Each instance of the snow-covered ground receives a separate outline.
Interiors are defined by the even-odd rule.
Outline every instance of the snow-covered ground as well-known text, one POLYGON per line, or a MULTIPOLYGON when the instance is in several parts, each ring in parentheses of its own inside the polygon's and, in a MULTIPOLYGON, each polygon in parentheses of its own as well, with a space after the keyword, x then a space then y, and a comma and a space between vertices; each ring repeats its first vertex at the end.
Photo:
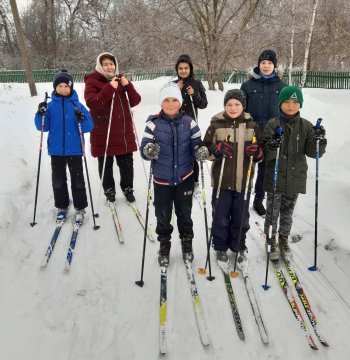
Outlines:
MULTIPOLYGON (((0 140, 1 177, 0 186, 0 360, 110 360, 155 359, 159 358, 158 323, 160 270, 157 261, 158 243, 147 243, 143 289, 133 283, 140 278, 143 234, 137 220, 125 203, 122 194, 118 193, 118 208, 126 240, 124 244, 118 243, 111 217, 102 198, 97 222, 102 227, 94 232, 90 208, 79 235, 71 270, 68 274, 63 269, 71 231, 69 222, 64 227, 47 268, 41 269, 40 264, 54 228, 55 211, 53 204, 50 163, 47 153, 45 136, 42 161, 36 227, 29 226, 32 220, 38 158, 39 132, 34 128, 33 116, 46 91, 51 92, 51 84, 38 84, 39 97, 30 98, 26 84, 0 84, 1 131, 0 140)), ((195 274, 198 289, 209 331, 211 344, 205 349, 201 344, 198 334, 177 231, 173 235, 170 266, 168 272, 168 359, 248 359, 348 359, 350 355, 350 244, 348 235, 350 194, 349 182, 350 166, 347 106, 350 102, 350 92, 346 90, 305 89, 302 115, 314 123, 318 117, 323 117, 328 139, 327 152, 320 162, 319 195, 319 272, 311 273, 307 269, 313 262, 315 160, 309 160, 308 193, 299 197, 292 232, 303 236, 303 240, 291 245, 295 254, 296 270, 312 305, 318 321, 319 332, 329 341, 331 347, 325 348, 316 341, 320 348, 317 353, 308 347, 302 330, 294 318, 271 267, 269 278, 270 290, 266 292, 261 288, 265 275, 264 245, 258 233, 264 222, 251 211, 251 229, 248 236, 250 274, 270 339, 270 345, 262 344, 252 313, 242 279, 231 279, 246 335, 246 342, 240 341, 236 332, 222 276, 216 264, 211 264, 216 281, 210 282, 201 275, 195 274)), ((158 111, 158 91, 167 78, 150 81, 135 82, 135 86, 142 95, 142 103, 134 109, 134 118, 139 138, 141 138, 147 116, 158 111)), ((194 269, 204 265, 206 249, 203 213, 194 201, 193 212, 195 237, 194 242, 194 269)), ((135 189, 138 207, 145 214, 147 186, 140 155, 135 154, 135 189)), ((204 134, 212 115, 222 110, 224 93, 208 91, 209 107, 199 113, 200 126, 204 134)), ((98 206, 99 182, 97 171, 97 160, 87 155, 95 208, 98 206)), ((154 209, 150 207, 150 226, 155 229, 154 209)), ((207 196, 208 203, 210 193, 209 176, 205 169, 207 196)), ((76 83, 75 88, 83 100, 83 86, 76 83)))

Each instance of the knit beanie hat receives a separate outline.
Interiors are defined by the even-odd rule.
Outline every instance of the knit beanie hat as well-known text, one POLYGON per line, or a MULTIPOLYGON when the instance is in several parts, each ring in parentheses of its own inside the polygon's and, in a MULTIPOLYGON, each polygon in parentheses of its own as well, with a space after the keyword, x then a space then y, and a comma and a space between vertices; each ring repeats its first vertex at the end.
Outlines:
POLYGON ((278 105, 280 108, 280 106, 284 101, 289 100, 297 100, 299 103, 301 108, 303 104, 303 96, 301 88, 297 86, 287 86, 282 89, 279 95, 278 101, 278 105))
POLYGON ((274 65, 275 69, 277 66, 277 57, 276 53, 272 50, 271 49, 267 49, 263 51, 262 51, 260 55, 259 54, 258 63, 258 67, 262 61, 265 60, 271 61, 274 65))
POLYGON ((110 53, 106 52, 99 54, 96 60, 96 63, 95 70, 106 77, 110 80, 117 75, 118 75, 118 62, 115 56, 110 53), (100 60, 105 58, 110 59, 115 65, 115 74, 114 74, 111 76, 107 75, 104 70, 102 66, 102 60, 100 60))
POLYGON ((54 75, 53 82, 53 88, 56 89, 56 88, 60 83, 64 83, 67 84, 73 91, 73 77, 64 69, 61 70, 61 71, 54 75))
POLYGON ((160 106, 164 100, 165 99, 170 97, 172 98, 176 98, 179 102, 181 105, 183 101, 181 92, 177 85, 173 82, 168 82, 162 87, 160 91, 159 98, 160 106))
POLYGON ((177 60, 175 67, 177 73, 178 73, 178 69, 179 63, 184 62, 188 64, 189 64, 190 70, 190 76, 193 75, 193 64, 191 59, 189 55, 187 54, 181 54, 177 60))
POLYGON ((234 99, 238 100, 242 105, 244 110, 246 107, 246 96, 244 92, 242 90, 238 89, 232 89, 226 92, 224 99, 224 106, 226 106, 227 102, 232 99, 234 99))

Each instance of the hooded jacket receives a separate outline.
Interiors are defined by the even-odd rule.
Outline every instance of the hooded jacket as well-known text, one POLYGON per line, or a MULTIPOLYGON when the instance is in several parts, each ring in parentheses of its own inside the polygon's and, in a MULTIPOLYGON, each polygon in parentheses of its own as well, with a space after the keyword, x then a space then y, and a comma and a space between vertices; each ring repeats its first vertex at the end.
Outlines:
POLYGON ((252 118, 259 126, 262 132, 268 120, 273 117, 278 115, 278 99, 281 89, 288 85, 280 79, 283 77, 281 72, 277 71, 275 77, 268 79, 263 78, 259 73, 259 67, 255 67, 250 73, 249 80, 245 81, 241 86, 241 90, 245 91, 247 102, 245 111, 251 114, 252 118))
MULTIPOLYGON (((44 117, 44 132, 49 132, 47 141, 48 153, 50 155, 62 156, 83 155, 80 138, 78 123, 75 113, 75 108, 83 112, 85 118, 81 123, 82 132, 85 133, 90 132, 94 126, 90 115, 88 111, 79 101, 77 93, 73 89, 71 95, 67 97, 58 96, 54 91, 51 95, 51 100, 48 104, 44 117)), ((42 116, 40 113, 36 113, 35 118, 35 125, 37 130, 41 130, 42 116)))
POLYGON ((193 64, 191 59, 189 55, 184 54, 180 56, 177 60, 175 67, 177 74, 178 72, 178 66, 180 62, 184 62, 189 64, 190 68, 190 74, 187 78, 183 78, 178 77, 174 82, 177 83, 181 80, 183 80, 184 84, 183 88, 181 90, 183 101, 181 110, 191 117, 196 120, 198 116, 198 109, 202 109, 206 108, 208 103, 207 98, 205 92, 206 91, 200 79, 194 79, 193 68, 193 64), (191 100, 191 96, 187 94, 186 88, 189 86, 193 87, 194 93, 192 96, 192 102, 191 100), (191 105, 193 100, 193 106, 191 105))
POLYGON ((223 157, 217 159, 212 155, 214 147, 220 142, 224 141, 230 135, 229 141, 234 144, 234 148, 233 157, 226 158, 225 162, 221 188, 241 192, 245 191, 246 180, 250 158, 244 155, 245 146, 251 143, 255 134, 258 144, 261 140, 261 133, 258 125, 252 119, 249 113, 244 112, 237 118, 233 119, 227 116, 225 112, 220 112, 212 117, 210 124, 206 132, 203 142, 208 149, 213 161, 212 168, 211 181, 213 188, 218 186, 220 171, 223 157))
POLYGON ((105 76, 101 66, 99 67, 99 58, 104 54, 100 54, 97 60, 96 71, 84 77, 85 87, 84 96, 95 126, 90 136, 91 150, 92 156, 97 157, 104 156, 108 129, 109 120, 111 115, 111 122, 110 133, 107 152, 107 156, 121 155, 134 152, 137 149, 133 127, 133 122, 130 108, 139 104, 142 99, 130 81, 124 88, 120 83, 115 90, 110 84, 110 80, 105 76), (113 94, 114 94, 113 110, 111 109, 113 94))
MULTIPOLYGON (((314 140, 314 134, 313 125, 308 120, 301 118, 298 111, 295 117, 287 120, 277 117, 270 119, 266 125, 263 135, 263 142, 267 143, 275 133, 278 126, 281 126, 283 130, 283 140, 281 144, 279 156, 279 163, 277 177, 277 183, 276 192, 289 196, 300 193, 306 194, 307 171, 308 167, 306 157, 316 158, 316 143, 314 140)), ((274 174, 277 150, 269 150, 268 146, 265 146, 265 167, 264 190, 268 192, 273 192, 274 174)), ((320 158, 325 153, 326 145, 326 140, 320 142, 319 149, 320 158)))

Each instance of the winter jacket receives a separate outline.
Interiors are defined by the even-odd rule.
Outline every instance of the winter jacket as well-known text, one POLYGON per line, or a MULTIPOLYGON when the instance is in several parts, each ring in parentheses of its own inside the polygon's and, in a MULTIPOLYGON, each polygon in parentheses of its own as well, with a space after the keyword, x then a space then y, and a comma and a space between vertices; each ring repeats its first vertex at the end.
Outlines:
POLYGON ((193 163, 195 158, 194 154, 195 152, 194 147, 201 143, 201 135, 199 127, 194 120, 182 112, 173 119, 168 118, 162 111, 159 114, 153 115, 148 118, 140 149, 141 156, 145 159, 150 160, 143 155, 143 150, 147 143, 154 142, 160 145, 160 152, 157 160, 152 160, 152 165, 154 182, 165 185, 177 185, 190 176, 193 172, 193 163))
POLYGON ((252 142, 253 135, 255 134, 258 144, 261 139, 261 133, 258 125, 252 119, 249 113, 243 112, 238 118, 234 119, 227 116, 225 112, 220 112, 212 117, 209 128, 207 130, 203 142, 208 149, 211 156, 210 159, 214 161, 212 165, 212 186, 217 188, 219 179, 220 171, 223 158, 216 159, 213 155, 213 150, 216 144, 223 141, 230 135, 229 141, 234 144, 234 157, 226 158, 225 162, 221 188, 223 189, 234 190, 238 192, 243 192, 245 188, 248 168, 250 159, 244 153, 244 148, 252 142))
MULTIPOLYGON (((195 79, 191 76, 187 77, 189 78, 183 79, 184 85, 181 91, 183 101, 181 110, 194 119, 198 119, 198 109, 202 109, 206 108, 208 103, 207 98, 205 92, 206 91, 200 79, 195 79), (193 105, 192 107, 191 97, 187 93, 186 88, 189 86, 193 87, 194 93, 192 96, 193 105), (192 110, 194 106, 194 111, 192 110)), ((181 80, 180 78, 173 82, 177 83, 181 80)))
POLYGON ((251 114, 252 118, 259 126, 262 132, 268 120, 273 117, 278 115, 278 99, 281 89, 288 85, 281 80, 282 74, 278 71, 275 77, 269 79, 265 79, 259 75, 259 68, 257 67, 250 72, 250 79, 246 81, 241 85, 241 89, 245 92, 247 99, 246 111, 251 114))
MULTIPOLYGON (((284 194, 288 196, 300 193, 306 194, 306 185, 308 164, 307 166, 306 156, 316 158, 316 144, 313 138, 314 134, 313 125, 307 120, 301 118, 299 112, 295 117, 287 120, 283 119, 279 116, 269 120, 265 128, 263 135, 263 142, 267 143, 275 133, 278 126, 281 126, 283 130, 283 141, 280 148, 279 163, 277 177, 277 183, 276 192, 284 194)), ((276 156, 277 150, 271 150, 265 145, 265 167, 264 190, 268 192, 273 192, 273 182, 276 156)), ((326 144, 326 140, 320 142, 319 150, 320 158, 325 152, 326 144)))
MULTIPOLYGON (((83 112, 86 118, 81 123, 82 133, 90 132, 93 128, 93 123, 90 115, 88 111, 79 101, 77 93, 73 90, 71 96, 67 97, 58 96, 54 91, 51 95, 51 98, 44 116, 44 132, 49 132, 47 141, 48 151, 48 155, 66 156, 83 154, 81 146, 78 124, 75 114, 75 108, 83 112)), ((41 130, 42 116, 40 113, 36 113, 35 118, 35 125, 37 130, 41 130)))
POLYGON ((97 157, 104 156, 107 137, 108 127, 111 111, 111 106, 113 94, 115 94, 113 106, 109 139, 107 153, 108 156, 121 155, 133 152, 137 150, 133 128, 132 116, 130 111, 128 97, 132 108, 141 102, 141 98, 131 83, 124 87, 120 83, 115 90, 110 84, 108 79, 97 71, 91 74, 84 77, 85 89, 84 95, 86 103, 89 108, 95 127, 90 136, 91 148, 92 156, 97 157))

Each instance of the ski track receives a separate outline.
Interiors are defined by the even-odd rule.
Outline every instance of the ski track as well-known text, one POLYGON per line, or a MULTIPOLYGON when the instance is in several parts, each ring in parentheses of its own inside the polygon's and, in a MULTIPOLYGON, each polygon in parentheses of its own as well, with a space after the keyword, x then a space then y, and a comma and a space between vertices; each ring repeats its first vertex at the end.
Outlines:
MULTIPOLYGON (((70 220, 63 226, 47 268, 41 269, 40 264, 55 228, 50 164, 44 135, 36 226, 28 225, 32 221, 38 156, 39 133, 34 129, 33 116, 45 91, 51 91, 51 84, 38 84, 39 97, 29 98, 26 84, 0 84, 1 107, 7 117, 0 138, 1 161, 5 168, 0 185, 0 294, 0 359, 9 360, 120 360, 159 359, 159 296, 160 272, 157 260, 159 244, 147 241, 143 289, 133 283, 140 279, 143 239, 142 229, 117 186, 117 207, 126 243, 120 244, 116 235, 111 215, 102 196, 98 205, 100 183, 97 173, 97 162, 89 154, 89 145, 87 145, 87 157, 95 210, 99 209, 100 216, 95 222, 102 227, 94 232, 91 209, 87 209, 84 225, 80 229, 69 274, 63 270, 72 230, 70 220)), ((262 343, 241 275, 231 280, 246 338, 245 342, 240 340, 236 331, 222 273, 215 261, 215 255, 212 251, 212 274, 217 278, 211 282, 197 272, 199 266, 204 266, 206 257, 206 243, 203 213, 195 200, 193 206, 194 234, 194 255, 193 270, 204 316, 208 327, 210 345, 205 347, 201 344, 177 231, 173 233, 170 263, 168 274, 167 359, 224 360, 235 358, 242 360, 286 360, 298 358, 346 360, 350 351, 348 336, 350 329, 350 248, 344 234, 348 196, 349 160, 336 155, 347 141, 347 134, 340 134, 332 119, 341 121, 349 100, 348 91, 337 90, 305 89, 304 118, 315 119, 315 109, 322 114, 329 139, 336 138, 337 144, 330 142, 325 158, 320 161, 319 225, 318 272, 314 273, 306 270, 313 262, 314 160, 309 160, 308 194, 300 197, 296 209, 292 233, 302 235, 302 240, 291 244, 294 255, 296 272, 318 320, 318 330, 331 345, 327 350, 316 340, 319 352, 309 349, 303 334, 289 307, 273 269, 269 269, 269 291, 264 291, 261 286, 265 278, 265 249, 256 220, 262 230, 263 220, 251 209, 251 228, 247 237, 249 272, 270 343, 266 346, 262 343), (344 106, 331 107, 332 99, 342 98, 344 106), (324 249, 332 238, 331 250, 324 249)), ((134 83, 142 96, 142 102, 134 111, 134 119, 140 141, 147 116, 158 111, 158 90, 167 78, 134 83)), ((140 212, 144 216, 146 209, 147 185, 140 157, 135 152, 135 194, 140 212)), ((201 128, 204 133, 212 115, 222 110, 223 93, 208 91, 209 107, 199 113, 201 128)), ((210 176, 204 166, 206 188, 208 223, 211 224, 211 199, 210 176)), ((156 222, 153 205, 150 204, 149 225, 154 232, 156 222)), ((74 84, 79 96, 83 100, 83 84, 74 84)), ((284 273, 294 292, 289 276, 286 269, 284 273)), ((238 83, 229 88, 239 88, 238 83)), ((69 217, 74 212, 71 206, 69 217)))

